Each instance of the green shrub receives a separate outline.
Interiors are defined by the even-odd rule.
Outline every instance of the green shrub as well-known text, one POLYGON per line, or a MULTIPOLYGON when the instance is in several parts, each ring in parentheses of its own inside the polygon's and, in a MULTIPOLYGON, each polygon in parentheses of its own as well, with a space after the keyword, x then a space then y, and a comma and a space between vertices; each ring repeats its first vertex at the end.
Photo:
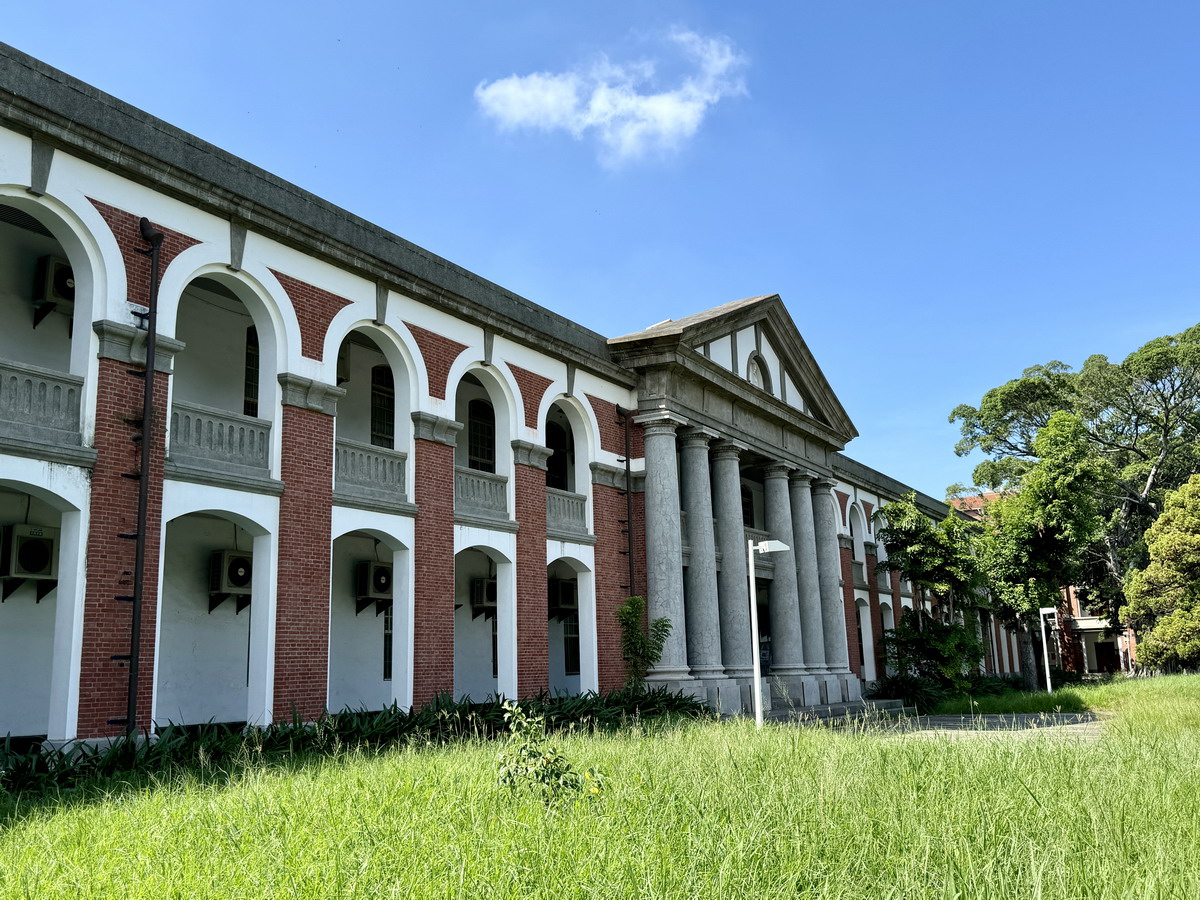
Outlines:
POLYGON ((627 673, 626 688, 637 688, 643 685, 649 669, 660 660, 663 648, 671 630, 671 622, 666 618, 658 618, 646 624, 647 606, 645 598, 631 595, 618 609, 616 614, 621 631, 621 644, 622 658, 626 663, 627 673))

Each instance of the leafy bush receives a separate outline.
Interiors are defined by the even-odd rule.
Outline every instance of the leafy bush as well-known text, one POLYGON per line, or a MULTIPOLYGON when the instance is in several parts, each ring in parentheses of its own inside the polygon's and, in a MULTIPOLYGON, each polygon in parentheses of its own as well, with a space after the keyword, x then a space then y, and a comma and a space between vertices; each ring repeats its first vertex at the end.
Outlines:
POLYGON ((663 648, 671 630, 671 624, 668 618, 658 618, 648 623, 648 628, 644 627, 647 609, 646 599, 640 596, 630 596, 618 609, 616 614, 621 631, 621 651, 627 667, 626 687, 638 687, 644 684, 648 670, 660 660, 663 648))
POLYGON ((871 684, 867 691, 868 699, 899 699, 907 706, 916 707, 919 713, 926 714, 951 694, 936 680, 925 676, 909 674, 893 674, 884 676, 871 684))
MULTIPOLYGON (((76 742, 61 748, 15 745, 10 736, 0 746, 0 791, 38 793, 137 773, 147 775, 186 770, 224 770, 302 755, 325 755, 356 750, 375 751, 406 745, 439 745, 466 738, 487 739, 511 732, 504 702, 497 699, 479 702, 442 695, 421 709, 407 711, 395 705, 381 710, 348 710, 305 723, 297 717, 262 727, 242 728, 224 723, 163 727, 153 740, 122 736, 103 743, 76 742)), ((604 694, 553 697, 545 694, 522 701, 520 707, 526 714, 542 719, 550 730, 582 729, 597 730, 616 728, 632 720, 671 716, 701 718, 709 712, 696 698, 670 693, 665 687, 653 690, 626 688, 604 694)))
POLYGON ((931 680, 943 689, 956 694, 966 692, 970 685, 970 673, 977 672, 983 653, 983 647, 975 636, 974 629, 963 624, 943 622, 919 611, 907 611, 895 628, 885 632, 881 640, 890 670, 931 680))
POLYGON ((567 796, 583 792, 592 795, 597 795, 602 791, 603 777, 593 768, 582 773, 576 772, 573 766, 547 739, 544 716, 527 713, 516 703, 505 703, 503 707, 505 720, 509 724, 510 735, 507 743, 498 754, 498 784, 512 791, 529 790, 537 794, 548 805, 567 796))

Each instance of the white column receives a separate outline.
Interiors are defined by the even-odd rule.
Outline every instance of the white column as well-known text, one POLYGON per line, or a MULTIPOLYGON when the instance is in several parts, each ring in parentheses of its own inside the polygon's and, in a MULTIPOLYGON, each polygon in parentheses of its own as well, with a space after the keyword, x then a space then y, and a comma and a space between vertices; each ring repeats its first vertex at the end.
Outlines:
POLYGON ((688 566, 685 571, 686 620, 688 660, 693 676, 705 679, 724 678, 722 659, 715 542, 713 523, 713 510, 708 451, 709 443, 716 435, 706 430, 691 428, 683 433, 681 443, 682 493, 690 553, 688 566))
POLYGON ((252 601, 249 608, 250 620, 247 703, 247 722, 251 725, 267 726, 272 722, 275 657, 275 630, 277 598, 278 535, 274 532, 255 536, 253 544, 252 601))
POLYGON ((726 675, 731 678, 750 679, 752 675, 751 640, 749 622, 749 593, 745 562, 742 558, 746 544, 741 495, 740 454, 743 448, 729 441, 720 441, 713 448, 713 505, 716 518, 716 540, 723 554, 722 565, 718 573, 718 594, 722 659, 726 675))
POLYGON ((645 520, 647 567, 647 601, 650 620, 666 617, 672 625, 659 663, 653 667, 648 677, 650 681, 678 681, 690 679, 687 662, 686 625, 684 601, 679 481, 677 466, 675 431, 687 421, 664 409, 639 416, 633 420, 643 427, 645 468, 645 520))
POLYGON ((818 478, 813 481, 813 504, 822 610, 822 617, 826 662, 831 672, 838 673, 842 682, 844 700, 856 700, 860 693, 860 684, 849 668, 846 616, 841 584, 842 577, 840 548, 838 541, 836 502, 832 492, 834 482, 825 478, 818 478))
POLYGON ((797 588, 795 556, 791 548, 794 539, 788 485, 790 467, 780 462, 764 468, 764 483, 766 526, 771 539, 783 542, 789 549, 773 553, 774 575, 769 598, 772 655, 771 674, 775 676, 791 676, 804 674, 804 659, 797 588))
POLYGON ((811 487, 812 474, 798 471, 792 473, 789 480, 796 565, 804 659, 808 670, 815 675, 827 672, 817 551, 811 487))

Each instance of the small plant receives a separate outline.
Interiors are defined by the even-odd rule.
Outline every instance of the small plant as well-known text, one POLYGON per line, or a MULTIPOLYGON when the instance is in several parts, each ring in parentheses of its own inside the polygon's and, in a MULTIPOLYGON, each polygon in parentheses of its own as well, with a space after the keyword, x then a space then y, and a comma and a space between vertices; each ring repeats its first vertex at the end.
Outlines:
POLYGON ((505 702, 504 717, 510 727, 510 736, 507 744, 498 754, 499 771, 497 783, 513 792, 528 790, 540 795, 547 805, 571 795, 582 793, 597 796, 603 789, 603 777, 593 769, 578 774, 573 766, 547 739, 543 715, 526 713, 517 703, 505 702))
POLYGON ((621 630, 621 649, 627 672, 626 687, 638 688, 644 685, 648 670, 660 660, 665 643, 671 631, 671 624, 668 618, 658 618, 648 623, 648 628, 644 627, 647 607, 645 597, 631 596, 617 609, 617 617, 621 630))

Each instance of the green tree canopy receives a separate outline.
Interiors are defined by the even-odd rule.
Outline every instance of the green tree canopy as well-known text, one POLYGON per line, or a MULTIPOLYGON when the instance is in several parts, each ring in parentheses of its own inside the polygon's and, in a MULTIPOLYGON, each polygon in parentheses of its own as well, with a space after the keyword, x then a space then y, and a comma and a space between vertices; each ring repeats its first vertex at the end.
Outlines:
POLYGON ((887 568, 900 572, 914 583, 951 602, 962 601, 981 584, 982 579, 974 551, 974 525, 952 511, 939 523, 935 524, 916 502, 915 492, 910 492, 898 500, 883 506, 875 515, 879 525, 877 536, 887 551, 887 568))
POLYGON ((1130 572, 1125 591, 1127 603, 1120 611, 1121 621, 1139 631, 1138 655, 1140 663, 1154 667, 1172 668, 1200 666, 1200 475, 1193 475, 1185 484, 1167 496, 1163 513, 1147 531, 1146 538, 1150 561, 1145 568, 1130 572))
POLYGON ((1106 605, 1114 619, 1127 570, 1145 565, 1144 531, 1160 512, 1165 493, 1181 484, 1200 464, 1200 329, 1200 324, 1181 333, 1152 340, 1116 364, 1103 355, 1090 356, 1078 372, 1058 361, 1025 369, 1021 377, 986 392, 978 407, 959 405, 949 419, 960 422, 962 436, 955 449, 962 456, 979 449, 989 457, 974 470, 975 485, 1005 492, 1023 488, 1039 457, 1034 442, 1057 412, 1070 412, 1080 420, 1091 456, 1107 461, 1112 476, 1099 482, 1094 500, 1105 525, 1090 545, 1082 549, 1076 583, 1092 590, 1094 605, 1106 605))

